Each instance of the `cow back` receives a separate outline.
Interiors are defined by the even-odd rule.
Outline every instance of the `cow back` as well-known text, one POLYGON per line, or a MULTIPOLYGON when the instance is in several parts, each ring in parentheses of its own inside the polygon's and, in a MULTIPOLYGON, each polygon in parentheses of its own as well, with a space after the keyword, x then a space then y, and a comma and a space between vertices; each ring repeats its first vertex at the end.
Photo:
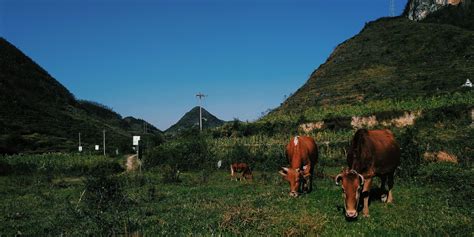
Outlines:
POLYGON ((360 173, 364 175, 378 175, 393 172, 400 163, 400 148, 393 134, 390 130, 373 130, 359 129, 354 136, 347 157, 348 166, 360 173))
POLYGON ((286 151, 287 158, 290 164, 290 168, 301 168, 305 165, 311 164, 312 167, 317 162, 318 156, 318 149, 316 144, 313 138, 305 136, 299 136, 291 139, 287 146, 286 151))

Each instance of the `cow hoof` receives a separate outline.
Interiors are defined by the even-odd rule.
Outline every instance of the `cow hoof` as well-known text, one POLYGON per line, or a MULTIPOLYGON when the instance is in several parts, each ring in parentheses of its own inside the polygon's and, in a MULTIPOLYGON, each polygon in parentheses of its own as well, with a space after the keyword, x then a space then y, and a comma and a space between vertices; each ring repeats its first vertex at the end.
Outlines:
POLYGON ((371 216, 368 214, 363 214, 364 219, 365 218, 369 218, 371 216))
POLYGON ((381 201, 385 203, 387 202, 388 198, 389 197, 385 194, 384 193, 381 197, 381 201))

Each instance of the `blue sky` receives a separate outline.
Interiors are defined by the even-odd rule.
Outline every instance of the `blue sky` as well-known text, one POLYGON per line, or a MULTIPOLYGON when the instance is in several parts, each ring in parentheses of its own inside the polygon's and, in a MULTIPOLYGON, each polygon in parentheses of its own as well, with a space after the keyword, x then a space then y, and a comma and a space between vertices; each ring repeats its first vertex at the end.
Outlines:
MULTIPOLYGON (((329 55, 338 44, 358 33, 367 22, 389 14, 389 0, 311 0, 106 0, 0 0, 0 34, 34 60, 71 91, 77 98, 91 100, 107 105, 124 116, 129 115, 145 119, 161 129, 165 129, 172 125, 186 112, 197 105, 196 92, 202 92, 208 95, 203 106, 221 119, 256 120, 264 110, 276 107, 284 100, 284 96, 294 92, 305 83, 309 76, 329 55)), ((396 0, 396 14, 401 13, 406 1, 396 0)))

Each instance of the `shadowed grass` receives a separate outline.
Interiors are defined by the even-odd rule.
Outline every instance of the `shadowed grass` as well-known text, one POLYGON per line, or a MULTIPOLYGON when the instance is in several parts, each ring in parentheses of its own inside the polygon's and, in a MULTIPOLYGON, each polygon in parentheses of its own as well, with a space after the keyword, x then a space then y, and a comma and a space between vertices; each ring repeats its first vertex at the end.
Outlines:
MULTIPOLYGON (((433 183, 423 184, 396 180, 394 192, 395 204, 384 204, 377 200, 372 201, 370 207, 371 218, 361 218, 353 222, 347 222, 342 212, 343 205, 340 187, 336 187, 332 178, 316 178, 315 191, 299 198, 290 198, 288 194, 288 184, 281 179, 276 172, 267 173, 255 172, 255 182, 242 182, 230 181, 229 173, 221 171, 215 172, 206 183, 202 183, 198 173, 182 173, 182 182, 177 184, 163 184, 159 173, 150 171, 142 174, 123 174, 116 176, 122 180, 124 193, 130 200, 127 214, 128 224, 116 223, 118 227, 128 233, 135 231, 148 235, 218 234, 245 235, 279 235, 290 236, 313 235, 426 235, 473 235, 472 215, 462 207, 450 204, 447 200, 455 198, 456 194, 443 192, 444 188, 433 183)), ((1 214, 0 232, 9 235, 20 233, 29 235, 50 234, 80 235, 86 233, 94 234, 94 230, 88 230, 88 217, 78 214, 85 208, 84 203, 77 204, 84 187, 80 178, 62 178, 61 185, 57 185, 58 181, 49 182, 39 174, 35 176, 0 176, 1 214)), ((340 168, 326 167, 325 177, 335 176, 340 168)), ((375 180, 374 187, 379 186, 379 181, 375 180)), ((109 213, 113 219, 114 212, 109 213)))

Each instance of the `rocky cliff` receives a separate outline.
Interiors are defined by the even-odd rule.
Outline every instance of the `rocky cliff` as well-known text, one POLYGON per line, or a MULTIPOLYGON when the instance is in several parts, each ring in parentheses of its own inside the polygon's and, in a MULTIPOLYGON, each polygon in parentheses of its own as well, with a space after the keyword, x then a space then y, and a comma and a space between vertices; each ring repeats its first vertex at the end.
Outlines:
POLYGON ((442 8, 449 5, 455 5, 455 6, 459 5, 466 6, 470 4, 471 0, 410 0, 407 5, 405 13, 410 20, 419 21, 424 19, 430 14, 437 11, 442 8))

